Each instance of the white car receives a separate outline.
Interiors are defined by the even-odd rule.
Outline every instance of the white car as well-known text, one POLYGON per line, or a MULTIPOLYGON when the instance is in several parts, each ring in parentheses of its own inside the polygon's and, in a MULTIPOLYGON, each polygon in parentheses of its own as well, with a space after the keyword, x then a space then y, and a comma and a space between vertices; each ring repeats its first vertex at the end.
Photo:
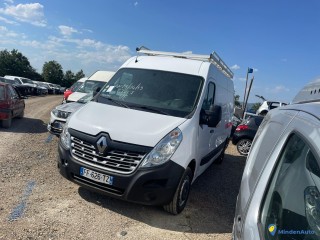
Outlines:
POLYGON ((246 164, 242 178, 241 185, 237 201, 233 230, 233 240, 244 240, 302 239, 307 240, 320 239, 320 136, 320 79, 307 85, 299 92, 290 105, 274 109, 266 115, 254 139, 246 164))
POLYGON ((265 116, 269 111, 275 108, 287 105, 287 103, 276 101, 264 101, 257 111, 256 112, 257 115, 265 116))
POLYGON ((91 190, 97 191, 112 197, 148 205, 162 205, 165 210, 173 214, 178 214, 185 208, 188 198, 191 185, 213 162, 221 163, 230 137, 232 122, 234 95, 233 73, 216 53, 208 55, 199 55, 152 51, 138 48, 138 53, 145 55, 131 58, 125 62, 110 80, 95 97, 95 100, 90 102, 70 116, 60 136, 58 166, 62 175, 68 179, 91 190))
POLYGON ((73 113, 82 107, 87 103, 92 100, 94 94, 90 93, 83 97, 78 100, 79 101, 60 105, 54 108, 51 112, 50 117, 50 121, 48 124, 47 128, 50 133, 57 136, 61 136, 60 135, 68 117, 73 113))

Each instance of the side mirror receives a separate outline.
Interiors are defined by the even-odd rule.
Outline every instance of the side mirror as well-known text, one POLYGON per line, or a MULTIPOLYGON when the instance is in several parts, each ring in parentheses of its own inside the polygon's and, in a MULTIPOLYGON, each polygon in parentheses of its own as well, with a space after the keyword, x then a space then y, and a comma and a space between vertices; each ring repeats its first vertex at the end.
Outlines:
POLYGON ((93 96, 94 96, 98 93, 100 92, 101 88, 102 87, 97 87, 94 91, 93 96))
POLYGON ((221 120, 222 115, 222 111, 221 106, 214 105, 212 106, 211 106, 209 111, 204 111, 206 110, 201 109, 200 116, 200 124, 208 125, 208 127, 216 127, 221 120))

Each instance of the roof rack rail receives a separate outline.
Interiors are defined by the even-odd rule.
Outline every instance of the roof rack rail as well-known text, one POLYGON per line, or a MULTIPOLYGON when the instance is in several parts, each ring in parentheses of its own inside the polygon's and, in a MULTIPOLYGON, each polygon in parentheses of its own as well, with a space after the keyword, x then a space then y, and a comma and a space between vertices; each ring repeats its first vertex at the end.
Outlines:
POLYGON ((181 53, 171 52, 155 51, 151 50, 143 46, 139 47, 141 48, 136 48, 137 53, 142 53, 151 56, 159 56, 157 55, 166 56, 170 56, 179 58, 192 59, 197 60, 210 62, 212 63, 225 74, 228 78, 233 78, 234 74, 233 73, 230 69, 219 56, 216 52, 213 51, 210 55, 203 55, 195 54, 181 53))

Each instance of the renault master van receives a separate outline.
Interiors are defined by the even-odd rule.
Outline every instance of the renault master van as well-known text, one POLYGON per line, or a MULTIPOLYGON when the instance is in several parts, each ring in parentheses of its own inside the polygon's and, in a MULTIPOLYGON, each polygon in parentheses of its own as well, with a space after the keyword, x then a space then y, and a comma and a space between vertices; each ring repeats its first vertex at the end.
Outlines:
POLYGON ((208 55, 200 55, 153 51, 139 48, 137 57, 132 57, 124 63, 110 80, 93 99, 69 118, 60 136, 58 166, 62 175, 77 184, 112 197, 143 204, 164 206, 165 210, 173 214, 179 214, 186 205, 191 185, 213 162, 221 163, 231 133, 234 95, 233 73, 216 53, 208 55))

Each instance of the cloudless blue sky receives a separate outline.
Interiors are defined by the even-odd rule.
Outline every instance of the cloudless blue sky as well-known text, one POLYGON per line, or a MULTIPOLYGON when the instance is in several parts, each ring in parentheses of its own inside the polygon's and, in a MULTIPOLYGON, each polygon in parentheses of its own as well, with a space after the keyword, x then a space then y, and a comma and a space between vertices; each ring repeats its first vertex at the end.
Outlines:
POLYGON ((243 99, 247 67, 254 68, 254 78, 250 102, 259 102, 255 94, 261 95, 268 99, 290 102, 297 92, 308 82, 320 76, 320 16, 320 1, 316 0, 301 1, 295 0, 242 1, 192 0, 179 1, 159 0, 96 0, 86 1, 38 0, 32 1, 0 0, 0 49, 17 49, 27 56, 32 65, 41 74, 43 65, 46 61, 55 60, 61 64, 64 71, 69 70, 76 72, 82 69, 87 76, 98 70, 115 70, 127 59, 135 54, 135 47, 143 45, 155 50, 182 52, 191 51, 198 54, 208 54, 215 50, 233 70, 236 93, 243 99))

